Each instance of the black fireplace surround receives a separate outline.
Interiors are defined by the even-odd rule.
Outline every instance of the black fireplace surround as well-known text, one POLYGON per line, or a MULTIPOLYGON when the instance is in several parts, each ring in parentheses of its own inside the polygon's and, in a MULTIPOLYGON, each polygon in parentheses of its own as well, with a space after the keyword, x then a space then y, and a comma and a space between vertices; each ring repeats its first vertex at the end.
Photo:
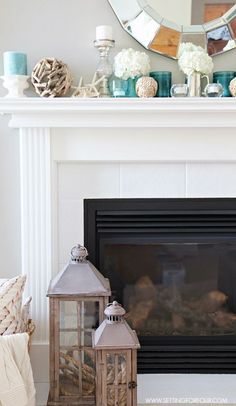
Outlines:
POLYGON ((236 198, 218 199, 84 199, 84 226, 85 244, 89 252, 89 258, 111 282, 112 295, 127 308, 127 320, 138 333, 141 347, 138 353, 138 373, 236 373, 236 198))

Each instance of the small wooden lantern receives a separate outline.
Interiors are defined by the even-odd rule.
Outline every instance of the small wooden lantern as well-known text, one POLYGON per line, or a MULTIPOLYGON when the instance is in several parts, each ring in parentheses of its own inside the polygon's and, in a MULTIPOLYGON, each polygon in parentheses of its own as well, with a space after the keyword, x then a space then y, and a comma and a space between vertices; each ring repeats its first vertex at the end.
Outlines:
POLYGON ((110 284, 86 258, 88 254, 86 248, 79 245, 72 249, 71 254, 71 260, 64 270, 57 275, 51 282, 48 291, 48 295, 50 303, 50 389, 48 405, 95 405, 95 354, 92 345, 92 331, 104 320, 104 310, 109 300, 110 293, 110 284))
POLYGON ((104 313, 107 317, 98 328, 93 335, 93 346, 96 351, 96 406, 137 406, 137 350, 140 346, 136 333, 132 330, 124 319, 125 310, 115 301, 107 307, 104 313))

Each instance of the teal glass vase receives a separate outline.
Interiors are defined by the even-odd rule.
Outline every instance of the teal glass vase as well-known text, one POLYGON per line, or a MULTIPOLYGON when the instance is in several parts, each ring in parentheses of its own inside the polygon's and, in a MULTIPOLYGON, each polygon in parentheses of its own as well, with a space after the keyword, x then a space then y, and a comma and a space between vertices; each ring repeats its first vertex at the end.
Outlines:
POLYGON ((139 76, 125 80, 118 78, 114 75, 112 75, 109 80, 109 88, 111 95, 115 98, 128 97, 132 98, 133 97, 138 97, 136 91, 136 85, 137 81, 140 76, 139 76))
POLYGON ((172 73, 169 71, 152 71, 154 72, 150 72, 150 76, 157 81, 158 85, 158 90, 156 96, 157 97, 170 97, 171 95, 170 93, 172 85, 172 73))
POLYGON ((213 83, 217 83, 222 85, 224 90, 223 93, 223 97, 231 97, 231 94, 229 88, 230 83, 236 76, 236 72, 234 71, 219 71, 213 73, 213 83))
POLYGON ((126 80, 121 80, 123 79, 118 78, 114 75, 112 75, 109 80, 109 89, 112 96, 112 97, 117 98, 119 98, 126 97, 127 89, 128 85, 126 80))
POLYGON ((127 86, 126 97, 138 97, 136 91, 136 84, 139 77, 133 77, 135 78, 130 78, 125 82, 127 82, 127 86))

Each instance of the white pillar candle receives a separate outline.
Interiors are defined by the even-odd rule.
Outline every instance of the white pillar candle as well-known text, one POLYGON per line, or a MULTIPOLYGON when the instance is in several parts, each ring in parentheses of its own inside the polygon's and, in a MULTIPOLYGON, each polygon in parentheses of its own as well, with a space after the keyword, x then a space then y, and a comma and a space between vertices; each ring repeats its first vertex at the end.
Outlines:
POLYGON ((103 25, 96 27, 96 39, 97 41, 102 40, 113 40, 113 31, 111 26, 103 25))

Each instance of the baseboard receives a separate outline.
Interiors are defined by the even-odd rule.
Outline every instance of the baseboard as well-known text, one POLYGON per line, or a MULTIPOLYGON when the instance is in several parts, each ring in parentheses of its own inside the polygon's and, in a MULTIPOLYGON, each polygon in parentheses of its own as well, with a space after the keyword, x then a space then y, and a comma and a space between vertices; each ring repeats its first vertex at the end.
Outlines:
POLYGON ((30 355, 33 372, 35 382, 38 383, 48 383, 49 381, 49 344, 47 343, 41 343, 33 342, 31 347, 30 350, 30 355))

